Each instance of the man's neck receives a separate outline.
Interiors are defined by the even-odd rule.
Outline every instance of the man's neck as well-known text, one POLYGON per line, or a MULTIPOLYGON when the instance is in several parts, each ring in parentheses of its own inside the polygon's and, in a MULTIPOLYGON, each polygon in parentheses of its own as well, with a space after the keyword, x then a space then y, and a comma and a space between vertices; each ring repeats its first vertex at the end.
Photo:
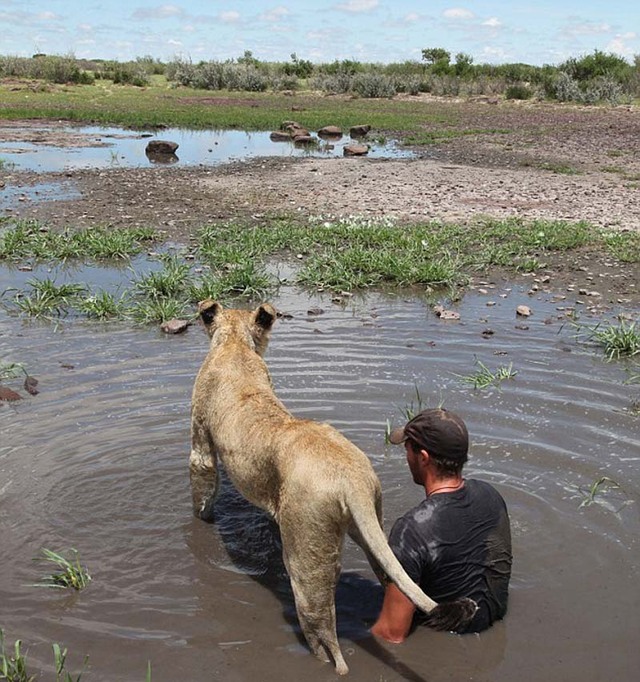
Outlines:
POLYGON ((462 476, 453 476, 444 478, 432 479, 428 478, 425 482, 425 489, 427 496, 434 494, 453 492, 457 491, 464 486, 464 480, 462 476))

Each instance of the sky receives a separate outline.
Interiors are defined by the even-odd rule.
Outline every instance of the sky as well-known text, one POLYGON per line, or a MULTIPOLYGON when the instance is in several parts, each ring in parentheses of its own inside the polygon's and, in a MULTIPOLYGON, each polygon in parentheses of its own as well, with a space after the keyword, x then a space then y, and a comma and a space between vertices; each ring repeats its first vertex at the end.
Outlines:
POLYGON ((249 51, 260 61, 290 61, 292 55, 317 63, 348 59, 364 62, 387 63, 421 59, 423 48, 443 47, 454 57, 459 51, 471 56, 475 63, 523 62, 534 65, 555 64, 599 50, 617 54, 631 61, 640 51, 640 0, 513 0, 509 1, 489 0, 457 4, 453 1, 365 0, 175 0, 171 2, 141 0, 0 0, 0 56, 26 56, 40 53, 126 61, 147 55, 164 62, 177 58, 199 61, 235 59, 249 51))

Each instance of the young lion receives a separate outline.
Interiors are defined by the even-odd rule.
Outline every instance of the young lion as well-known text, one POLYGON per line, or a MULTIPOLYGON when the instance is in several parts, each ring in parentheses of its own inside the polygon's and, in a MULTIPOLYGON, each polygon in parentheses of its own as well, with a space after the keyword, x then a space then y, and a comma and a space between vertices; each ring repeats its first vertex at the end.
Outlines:
POLYGON ((376 574, 384 581, 387 577, 422 610, 430 615, 430 625, 439 629, 454 629, 471 619, 477 607, 472 600, 464 599, 438 606, 406 574, 389 547, 381 525, 381 486, 366 455, 330 425, 293 417, 275 395, 263 356, 277 312, 270 304, 261 305, 254 311, 226 310, 218 303, 207 299, 199 304, 200 316, 211 339, 210 350, 196 378, 192 399, 192 441, 190 469, 194 514, 211 521, 218 484, 217 459, 219 455, 235 487, 246 499, 270 513, 279 525, 283 547, 283 558, 290 578, 300 625, 313 654, 326 661, 329 652, 340 675, 348 672, 336 635, 335 592, 344 537, 347 532, 363 548, 376 574))

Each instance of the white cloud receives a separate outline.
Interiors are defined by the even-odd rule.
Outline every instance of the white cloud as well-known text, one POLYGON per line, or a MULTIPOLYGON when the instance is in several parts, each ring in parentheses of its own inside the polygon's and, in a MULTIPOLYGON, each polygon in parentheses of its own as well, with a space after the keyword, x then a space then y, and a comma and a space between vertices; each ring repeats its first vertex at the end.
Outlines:
POLYGON ((631 57, 637 52, 637 45, 632 47, 628 43, 630 40, 635 42, 638 36, 635 32, 628 32, 626 33, 616 35, 608 44, 605 48, 605 51, 614 53, 624 57, 631 57))
POLYGON ((345 3, 339 4, 335 6, 338 10, 351 13, 362 13, 369 12, 377 8, 379 4, 379 0, 349 0, 345 3))
POLYGON ((185 15, 184 10, 174 5, 162 5, 157 7, 147 8, 142 8, 138 9, 133 12, 133 18, 138 20, 157 19, 161 19, 181 17, 185 15))
POLYGON ((474 18, 475 14, 471 11, 465 8, 451 8, 444 10, 443 15, 446 19, 461 20, 469 20, 474 18))
POLYGON ((261 15, 261 19, 262 19, 268 22, 278 22, 289 17, 291 13, 286 7, 282 6, 278 6, 270 10, 268 10, 261 15))
POLYGON ((598 23, 587 21, 576 21, 569 24, 563 29, 563 33, 571 36, 588 35, 599 35, 613 32, 612 31, 612 27, 606 23, 598 23))
POLYGON ((235 11, 225 11, 218 14, 218 19, 223 23, 236 23, 240 21, 241 16, 239 12, 235 11))
POLYGON ((502 22, 497 18, 495 17, 490 17, 490 18, 483 22, 482 21, 482 26, 493 28, 499 28, 503 26, 502 22))

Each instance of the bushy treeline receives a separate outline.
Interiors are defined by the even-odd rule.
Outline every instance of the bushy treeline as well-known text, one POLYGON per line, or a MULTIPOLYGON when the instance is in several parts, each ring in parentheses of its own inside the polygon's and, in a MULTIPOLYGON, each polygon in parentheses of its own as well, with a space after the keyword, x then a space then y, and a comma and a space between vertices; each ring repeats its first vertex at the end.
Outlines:
POLYGON ((399 93, 417 94, 426 93, 445 96, 502 95, 511 99, 551 99, 589 104, 604 102, 615 104, 640 96, 640 54, 631 63, 617 55, 600 51, 578 58, 571 58, 558 65, 533 66, 521 63, 493 64, 474 64, 471 56, 459 52, 452 61, 450 52, 440 48, 427 48, 422 51, 422 61, 411 60, 400 63, 376 64, 347 60, 316 64, 292 54, 289 62, 266 62, 257 60, 249 50, 241 57, 224 61, 200 61, 178 58, 166 63, 148 56, 129 62, 101 60, 77 60, 71 56, 36 55, 32 58, 0 57, 0 77, 34 78, 56 83, 92 83, 97 79, 108 79, 116 83, 144 86, 149 84, 153 75, 164 75, 171 84, 199 89, 249 91, 292 91, 304 88, 331 94, 345 94, 363 97, 391 97, 399 93))

